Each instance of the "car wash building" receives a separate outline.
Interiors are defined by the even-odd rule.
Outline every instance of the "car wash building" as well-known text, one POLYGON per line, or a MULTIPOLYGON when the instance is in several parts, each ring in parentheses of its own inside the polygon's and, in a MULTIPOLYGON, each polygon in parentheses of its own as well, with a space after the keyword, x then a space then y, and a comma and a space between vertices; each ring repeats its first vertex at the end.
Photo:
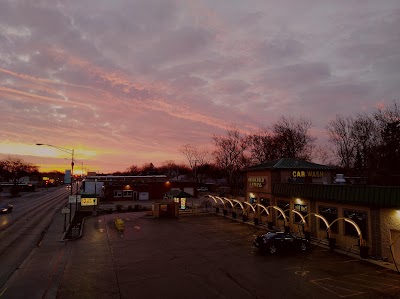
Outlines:
POLYGON ((262 221, 267 221, 278 227, 290 226, 291 231, 303 233, 305 229, 315 238, 322 239, 328 237, 335 240, 336 245, 356 251, 360 249, 360 233, 371 256, 386 258, 391 261, 395 261, 400 265, 400 187, 390 187, 358 185, 335 184, 334 180, 337 170, 333 167, 295 159, 278 159, 250 167, 246 171, 246 191, 247 201, 255 205, 262 221), (261 204, 267 208, 269 215, 267 215, 257 203, 261 204), (356 229, 352 222, 356 223, 360 231, 356 229), (326 224, 332 224, 328 232, 326 224), (284 213, 285 218, 280 211, 272 206, 277 207, 284 213))

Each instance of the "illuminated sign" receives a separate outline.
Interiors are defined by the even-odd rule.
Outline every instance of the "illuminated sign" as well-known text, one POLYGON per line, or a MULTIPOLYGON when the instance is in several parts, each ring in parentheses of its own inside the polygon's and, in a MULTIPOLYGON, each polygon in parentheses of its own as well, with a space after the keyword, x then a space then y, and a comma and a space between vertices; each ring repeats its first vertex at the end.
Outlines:
POLYGON ((266 181, 265 177, 250 177, 249 176, 248 181, 250 187, 255 187, 259 188, 263 187, 266 183, 266 181))
POLYGON ((97 205, 97 198, 81 198, 81 206, 92 206, 97 205))
POLYGON ((307 213, 308 212, 308 208, 307 205, 295 204, 294 203, 294 208, 296 211, 303 212, 307 213))
POLYGON ((45 181, 49 180, 49 177, 44 177, 42 178, 44 182, 45 181))
POLYGON ((181 201, 180 205, 181 203, 180 208, 181 209, 186 209, 186 198, 182 198, 180 199, 181 201))
POLYGON ((319 178, 324 176, 324 175, 323 171, 293 171, 292 174, 293 177, 296 178, 301 178, 308 177, 319 178))

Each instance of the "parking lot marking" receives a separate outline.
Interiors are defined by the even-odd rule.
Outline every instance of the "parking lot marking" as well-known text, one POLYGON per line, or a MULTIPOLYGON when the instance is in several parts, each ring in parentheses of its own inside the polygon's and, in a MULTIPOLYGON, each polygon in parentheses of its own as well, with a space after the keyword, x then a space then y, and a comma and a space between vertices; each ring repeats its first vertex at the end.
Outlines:
POLYGON ((345 279, 352 279, 356 281, 359 281, 353 277, 349 276, 344 276, 344 277, 340 279, 336 279, 335 281, 337 281, 339 283, 351 285, 354 287, 357 287, 367 289, 378 290, 382 290, 382 288, 380 287, 372 287, 370 283, 366 284, 361 283, 357 282, 358 283, 347 280, 342 280, 345 279))
MULTIPOLYGON (((377 280, 381 279, 385 280, 387 279, 377 276, 376 276, 365 274, 357 274, 359 275, 349 276, 345 276, 351 279, 363 282, 367 282, 366 283, 365 287, 372 288, 374 287, 370 287, 370 284, 373 283, 376 285, 378 285, 390 287, 397 287, 397 284, 390 284, 386 282, 388 281, 381 282, 377 280), (363 279, 364 275, 366 278, 370 277, 371 279, 363 279), (362 276, 361 278, 357 278, 356 276, 362 276)), ((380 287, 379 289, 381 289, 380 287)))
POLYGON ((308 272, 310 271, 296 271, 295 274, 300 276, 304 276, 310 273, 308 272))
POLYGON ((400 283, 400 277, 398 273, 391 272, 393 271, 391 270, 386 269, 386 270, 375 271, 377 272, 375 273, 379 273, 379 277, 383 277, 381 276, 383 275, 387 277, 391 277, 388 279, 391 279, 400 283))
POLYGON ((0 294, 0 296, 1 298, 7 289, 7 287, 3 289, 0 294))
POLYGON ((342 277, 334 278, 325 278, 313 280, 309 281, 330 292, 335 294, 340 297, 348 297, 366 293, 364 290, 371 291, 386 291, 398 289, 400 288, 399 281, 400 283, 400 277, 384 270, 385 271, 378 271, 371 273, 363 273, 351 275, 347 275, 342 277))
POLYGON ((342 298, 363 294, 366 292, 361 292, 353 289, 349 289, 344 287, 333 285, 336 281, 330 278, 322 278, 324 279, 320 279, 309 281, 312 283, 342 298), (324 282, 327 281, 329 282, 324 282))

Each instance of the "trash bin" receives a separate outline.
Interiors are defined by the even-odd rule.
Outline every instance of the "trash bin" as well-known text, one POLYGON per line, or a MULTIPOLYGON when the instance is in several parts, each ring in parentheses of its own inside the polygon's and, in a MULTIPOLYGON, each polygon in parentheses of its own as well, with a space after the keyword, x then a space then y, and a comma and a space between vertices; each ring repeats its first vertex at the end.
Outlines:
POLYGON ((226 216, 228 211, 225 209, 223 211, 223 215, 226 216))
POLYGON ((71 230, 71 237, 74 238, 78 237, 79 235, 79 228, 76 226, 74 226, 71 230))
POLYGON ((258 218, 254 218, 254 224, 257 225, 259 224, 259 219, 258 218))
POLYGON ((360 257, 364 259, 367 259, 368 257, 368 249, 370 249, 366 246, 360 246, 360 257))
POLYGON ((248 220, 248 216, 243 214, 242 217, 243 222, 246 222, 248 220))
POLYGON ((237 217, 237 213, 236 212, 232 212, 232 218, 236 219, 237 217))
POLYGON ((216 213, 219 213, 219 207, 216 207, 215 210, 216 213))

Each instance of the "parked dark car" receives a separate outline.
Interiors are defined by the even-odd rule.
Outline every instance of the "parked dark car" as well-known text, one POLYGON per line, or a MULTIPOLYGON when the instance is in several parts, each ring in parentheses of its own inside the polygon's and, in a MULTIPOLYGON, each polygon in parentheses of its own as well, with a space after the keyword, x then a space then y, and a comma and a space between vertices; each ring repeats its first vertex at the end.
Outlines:
POLYGON ((0 207, 0 211, 3 215, 4 214, 12 212, 13 208, 13 205, 9 204, 1 204, 0 207))
POLYGON ((266 251, 271 254, 275 254, 277 252, 283 250, 293 250, 293 249, 302 251, 306 251, 309 247, 309 243, 307 239, 293 235, 293 234, 282 232, 267 232, 267 233, 256 237, 253 243, 254 245, 262 250, 266 251))

